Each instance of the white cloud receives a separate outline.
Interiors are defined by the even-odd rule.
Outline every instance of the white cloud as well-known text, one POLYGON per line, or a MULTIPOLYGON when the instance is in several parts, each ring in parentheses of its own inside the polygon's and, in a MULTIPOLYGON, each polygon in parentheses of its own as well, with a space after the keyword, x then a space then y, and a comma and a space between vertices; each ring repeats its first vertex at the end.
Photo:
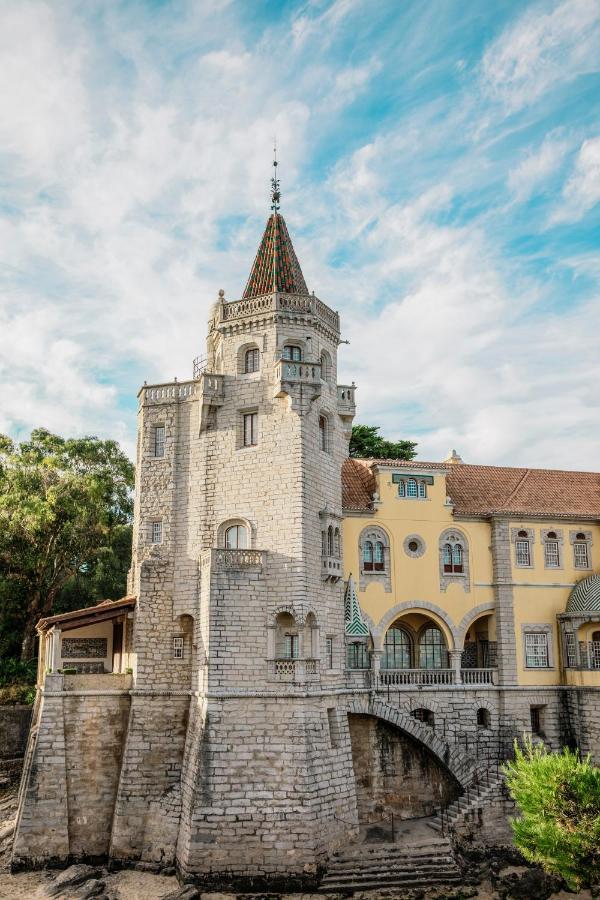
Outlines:
POLYGON ((517 201, 524 202, 541 189, 548 178, 555 173, 562 163, 570 147, 569 141, 554 134, 548 134, 540 146, 536 151, 531 152, 509 173, 508 186, 517 201))
POLYGON ((485 52, 482 62, 483 89, 486 94, 501 101, 509 111, 515 111, 538 100, 550 88, 566 83, 581 74, 599 70, 600 62, 600 6, 596 0, 568 0, 558 4, 549 12, 547 4, 537 4, 527 9, 516 23, 509 25, 485 52))
POLYGON ((600 201, 600 137, 587 139, 582 144, 577 156, 573 170, 562 191, 562 201, 550 217, 550 224, 558 224, 578 221, 600 201))

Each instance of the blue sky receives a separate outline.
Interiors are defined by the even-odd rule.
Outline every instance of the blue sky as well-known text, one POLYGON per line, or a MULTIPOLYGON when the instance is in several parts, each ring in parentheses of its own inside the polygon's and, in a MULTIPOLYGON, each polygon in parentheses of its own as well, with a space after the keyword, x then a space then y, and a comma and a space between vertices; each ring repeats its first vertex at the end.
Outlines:
POLYGON ((0 10, 0 55, 3 77, 0 106, 0 430, 19 438, 39 424, 63 434, 90 433, 115 437, 133 452, 137 387, 142 383, 191 377, 191 359, 203 351, 207 313, 221 286, 233 300, 243 289, 267 217, 272 139, 277 134, 284 212, 309 288, 343 315, 340 379, 358 382, 359 421, 381 425, 387 436, 417 439, 421 458, 443 459, 451 446, 470 462, 597 469, 600 449, 600 253, 600 3, 596 0, 558 2, 326 0, 322 2, 109 2, 3 0, 0 10))

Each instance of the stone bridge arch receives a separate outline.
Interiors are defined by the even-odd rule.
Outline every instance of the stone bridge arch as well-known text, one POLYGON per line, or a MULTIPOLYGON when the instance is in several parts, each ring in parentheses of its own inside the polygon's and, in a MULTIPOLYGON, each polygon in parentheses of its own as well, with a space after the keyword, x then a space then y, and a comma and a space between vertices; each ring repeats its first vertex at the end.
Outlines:
POLYGON ((416 719, 405 710, 393 706, 380 699, 363 696, 350 699, 346 706, 347 713, 378 718, 396 727, 427 749, 440 765, 460 787, 461 793, 472 781, 475 769, 474 762, 458 749, 452 748, 435 733, 432 728, 416 719))

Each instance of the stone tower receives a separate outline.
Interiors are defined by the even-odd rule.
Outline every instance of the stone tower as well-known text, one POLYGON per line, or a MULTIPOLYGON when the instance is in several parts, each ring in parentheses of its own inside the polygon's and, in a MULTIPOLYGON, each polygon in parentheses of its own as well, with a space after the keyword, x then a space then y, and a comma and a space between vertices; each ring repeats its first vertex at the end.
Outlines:
POLYGON ((144 386, 139 396, 134 555, 129 589, 138 597, 134 626, 135 682, 109 852, 113 858, 167 864, 175 861, 182 875, 209 880, 310 876, 327 853, 356 830, 356 802, 346 718, 337 715, 335 697, 344 687, 344 620, 341 548, 341 468, 347 452, 354 407, 354 386, 337 385, 338 314, 309 292, 278 205, 278 184, 274 181, 273 206, 242 299, 226 303, 222 290, 209 318, 206 357, 196 361, 193 382, 144 386))

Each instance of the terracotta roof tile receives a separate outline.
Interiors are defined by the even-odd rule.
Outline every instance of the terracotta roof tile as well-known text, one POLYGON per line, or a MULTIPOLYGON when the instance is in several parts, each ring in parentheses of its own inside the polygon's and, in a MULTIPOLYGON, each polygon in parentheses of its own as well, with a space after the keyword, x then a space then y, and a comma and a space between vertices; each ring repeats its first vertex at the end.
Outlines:
POLYGON ((370 511, 370 503, 375 487, 373 468, 377 466, 391 466, 395 468, 430 469, 435 468, 447 471, 447 492, 453 502, 456 515, 489 516, 495 514, 511 515, 516 517, 539 516, 553 518, 600 519, 600 473, 458 464, 451 464, 397 460, 350 460, 345 462, 342 472, 344 509, 370 511))
POLYGON ((376 489, 376 480, 369 460, 347 459, 343 462, 342 473, 342 504, 344 509, 353 511, 370 510, 373 494, 376 489))
POLYGON ((308 295, 308 290, 282 214, 274 213, 269 218, 242 299, 252 298, 275 292, 308 295))

